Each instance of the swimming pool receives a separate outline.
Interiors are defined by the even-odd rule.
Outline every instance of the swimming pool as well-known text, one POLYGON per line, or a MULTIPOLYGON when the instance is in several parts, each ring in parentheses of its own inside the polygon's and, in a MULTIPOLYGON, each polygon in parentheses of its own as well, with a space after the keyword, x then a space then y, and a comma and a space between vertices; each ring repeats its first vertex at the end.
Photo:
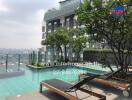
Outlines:
POLYGON ((85 73, 87 72, 96 74, 100 74, 104 73, 104 71, 100 71, 87 68, 80 67, 66 66, 59 67, 55 66, 57 67, 53 67, 42 69, 37 69, 39 70, 29 68, 24 66, 24 65, 20 67, 22 68, 20 69, 25 70, 25 75, 21 76, 14 77, 10 78, 0 79, 0 98, 11 96, 13 96, 21 94, 32 91, 33 90, 39 89, 39 83, 40 81, 49 79, 56 78, 63 80, 67 82, 74 81, 78 79, 78 75, 81 73, 85 73))

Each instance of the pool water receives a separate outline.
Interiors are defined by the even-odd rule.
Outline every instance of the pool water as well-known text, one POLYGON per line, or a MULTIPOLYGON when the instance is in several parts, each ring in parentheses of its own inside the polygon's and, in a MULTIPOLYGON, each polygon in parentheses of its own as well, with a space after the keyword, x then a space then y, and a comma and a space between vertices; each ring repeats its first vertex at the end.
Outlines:
POLYGON ((81 73, 85 73, 87 72, 89 73, 100 74, 104 73, 104 71, 100 71, 87 68, 79 67, 68 66, 58 67, 56 67, 58 66, 49 68, 41 69, 34 69, 28 68, 23 65, 21 68, 23 70, 25 70, 25 75, 21 76, 14 77, 10 78, 0 79, 0 98, 4 97, 13 96, 21 94, 35 90, 38 90, 39 88, 39 83, 43 80, 51 79, 55 78, 60 79, 67 82, 74 81, 78 79, 78 75, 81 73))

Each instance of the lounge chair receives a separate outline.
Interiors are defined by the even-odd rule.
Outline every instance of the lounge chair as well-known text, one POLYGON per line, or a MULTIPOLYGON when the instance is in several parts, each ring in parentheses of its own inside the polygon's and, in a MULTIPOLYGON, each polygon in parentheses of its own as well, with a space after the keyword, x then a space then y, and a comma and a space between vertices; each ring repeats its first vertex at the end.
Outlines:
POLYGON ((80 81, 77 83, 73 85, 69 83, 62 81, 63 80, 53 79, 47 80, 40 82, 40 93, 42 93, 42 88, 43 86, 48 88, 50 90, 63 96, 69 100, 77 100, 79 99, 77 94, 76 91, 78 91, 78 90, 85 93, 90 94, 90 95, 95 97, 99 99, 100 100, 106 100, 106 96, 104 96, 100 94, 90 91, 81 87, 83 85, 90 81, 96 77, 99 77, 97 76, 92 76, 94 77, 89 77, 85 78, 81 81, 80 81), (75 92, 76 95, 75 96, 69 93, 74 92, 75 92))
MULTIPOLYGON (((125 82, 124 82, 121 80, 114 77, 114 75, 121 71, 121 69, 118 70, 110 74, 102 75, 99 77, 94 78, 92 81, 93 82, 99 83, 107 86, 114 87, 115 88, 123 91, 123 95, 126 97, 128 97, 130 95, 129 91, 130 93, 131 83, 125 82)), ((88 74, 80 74, 79 76, 79 80, 86 77, 91 76, 93 75, 89 73, 90 74, 86 73, 88 74)))

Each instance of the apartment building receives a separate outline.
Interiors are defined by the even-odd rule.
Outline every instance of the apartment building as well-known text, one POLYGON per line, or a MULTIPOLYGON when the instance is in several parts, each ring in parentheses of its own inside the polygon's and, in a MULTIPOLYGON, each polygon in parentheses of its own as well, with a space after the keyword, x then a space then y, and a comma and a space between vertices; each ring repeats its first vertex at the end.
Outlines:
MULTIPOLYGON (((66 26, 68 28, 76 28, 78 26, 77 21, 77 16, 75 16, 75 10, 80 6, 81 2, 81 0, 66 0, 59 2, 59 8, 54 8, 50 9, 45 13, 42 27, 42 35, 43 33, 42 39, 45 40, 46 38, 46 34, 50 32, 55 32, 57 27, 62 27, 66 26)), ((46 62, 50 63, 54 61, 55 62, 57 62, 56 50, 55 48, 49 48, 45 46, 42 47, 45 53, 45 62, 48 63, 46 62)), ((69 60, 69 61, 73 61, 74 59, 75 54, 72 52, 72 48, 68 47, 67 46, 68 50, 67 56, 69 60)), ((90 48, 100 48, 101 46, 101 44, 99 43, 87 43, 87 47, 90 48)), ((81 54, 81 58, 80 60, 84 59, 83 58, 83 54, 81 54)), ((63 55, 64 57, 64 52, 63 55)))

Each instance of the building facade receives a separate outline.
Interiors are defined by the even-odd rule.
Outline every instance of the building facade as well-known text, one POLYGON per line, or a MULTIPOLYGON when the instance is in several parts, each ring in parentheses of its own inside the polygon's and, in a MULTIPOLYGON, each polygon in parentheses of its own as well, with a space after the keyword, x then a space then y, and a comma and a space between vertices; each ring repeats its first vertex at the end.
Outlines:
MULTIPOLYGON (((81 2, 81 0, 67 0, 59 2, 59 7, 58 9, 56 8, 51 9, 46 12, 44 16, 43 24, 42 29, 42 35, 43 33, 42 39, 45 40, 46 38, 46 34, 50 32, 55 32, 57 27, 62 27, 66 26, 68 28, 76 28, 78 26, 77 21, 77 16, 75 16, 75 10, 80 6, 81 2)), ((45 46, 41 47, 43 48, 45 55, 45 62, 48 63, 57 62, 57 58, 58 59, 56 55, 57 54, 55 48, 53 49, 54 48, 49 48, 45 46)), ((70 61, 73 61, 75 55, 74 54, 73 52, 72 54, 72 48, 68 47, 67 46, 68 50, 67 56, 70 61)), ((101 44, 99 43, 87 43, 87 48, 100 48, 101 46, 101 44)), ((81 57, 80 61, 83 57, 83 56, 81 53, 81 57)), ((64 57, 64 52, 63 54, 64 57)), ((64 49, 62 50, 64 51, 64 49)))

